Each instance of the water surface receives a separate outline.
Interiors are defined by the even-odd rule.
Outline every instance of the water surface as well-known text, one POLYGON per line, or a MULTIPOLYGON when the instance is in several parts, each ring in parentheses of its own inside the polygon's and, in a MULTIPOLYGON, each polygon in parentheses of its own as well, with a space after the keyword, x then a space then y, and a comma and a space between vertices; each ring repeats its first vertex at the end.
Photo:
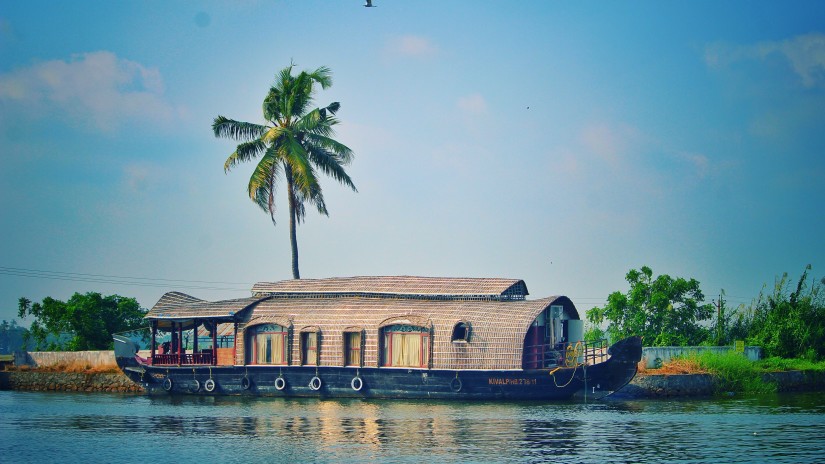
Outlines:
POLYGON ((601 402, 597 403, 465 403, 455 402, 213 398, 0 391, 0 454, 2 462, 142 462, 162 460, 180 462, 349 462, 380 461, 405 462, 549 462, 767 462, 790 463, 825 461, 825 395, 817 393, 706 400, 601 402))

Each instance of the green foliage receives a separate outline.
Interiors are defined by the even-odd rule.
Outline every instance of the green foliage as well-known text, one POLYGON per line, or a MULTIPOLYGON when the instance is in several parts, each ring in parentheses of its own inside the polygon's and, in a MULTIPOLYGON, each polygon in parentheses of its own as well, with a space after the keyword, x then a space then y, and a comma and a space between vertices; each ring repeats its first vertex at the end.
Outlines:
POLYGON ((111 349, 113 345, 112 334, 141 327, 145 313, 134 298, 128 298, 117 295, 103 296, 99 293, 91 292, 84 294, 76 293, 66 302, 47 297, 40 303, 33 303, 26 298, 19 298, 18 318, 34 317, 28 336, 37 343, 37 349, 78 351, 111 349))
POLYGON ((775 383, 763 381, 762 376, 763 370, 756 364, 748 359, 740 353, 729 351, 720 354, 707 351, 691 355, 691 358, 697 362, 699 366, 714 374, 721 381, 717 386, 718 392, 725 392, 729 391, 751 393, 775 393, 778 387, 775 383))
POLYGON ((709 319, 713 313, 713 305, 703 304, 704 296, 699 287, 699 282, 694 279, 673 278, 667 275, 660 275, 654 279, 652 270, 644 265, 640 270, 630 270, 625 277, 631 288, 626 293, 614 292, 608 298, 608 302, 603 308, 595 307, 586 312, 588 321, 598 327, 607 321, 607 331, 612 341, 635 335, 641 335, 644 345, 651 346, 697 345, 707 338, 708 330, 697 323, 709 319))
POLYGON ((18 350, 24 350, 28 348, 25 338, 27 331, 25 328, 18 326, 15 320, 10 321, 3 320, 0 324, 0 354, 10 354, 18 350))
POLYGON ((215 136, 233 139, 241 142, 224 163, 225 172, 241 163, 258 159, 247 187, 250 198, 275 221, 275 191, 279 180, 285 179, 290 220, 293 278, 299 278, 296 226, 305 218, 305 204, 314 205, 320 214, 328 215, 317 172, 318 170, 356 191, 355 186, 343 167, 351 162, 353 154, 350 149, 332 138, 338 120, 334 117, 341 105, 336 101, 323 108, 311 109, 315 87, 319 85, 325 89, 332 85, 331 72, 327 67, 321 67, 311 72, 303 71, 296 76, 292 74, 293 64, 281 70, 263 101, 262 109, 267 125, 237 121, 221 116, 215 117, 212 128, 215 136))
POLYGON ((748 344, 761 346, 767 357, 801 358, 813 361, 825 359, 825 295, 822 281, 809 283, 808 272, 812 268, 809 264, 794 287, 790 285, 787 272, 777 279, 771 293, 767 295, 762 291, 754 302, 748 306, 742 305, 732 316, 725 328, 724 342, 729 343, 736 339, 746 340, 748 344))
POLYGON ((597 325, 587 324, 587 327, 584 333, 583 338, 585 342, 592 343, 607 339, 607 333, 603 330, 597 325))
POLYGON ((757 366, 767 372, 779 372, 796 370, 805 371, 825 371, 825 361, 820 361, 816 362, 805 359, 790 359, 775 357, 770 357, 756 362, 757 366))

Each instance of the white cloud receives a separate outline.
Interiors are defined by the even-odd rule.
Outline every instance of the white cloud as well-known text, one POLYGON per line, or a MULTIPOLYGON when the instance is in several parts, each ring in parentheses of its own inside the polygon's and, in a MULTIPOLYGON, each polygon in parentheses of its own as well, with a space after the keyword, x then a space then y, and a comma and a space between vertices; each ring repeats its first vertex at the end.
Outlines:
POLYGON ((387 48, 392 54, 404 56, 417 57, 427 57, 436 54, 438 50, 431 40, 425 37, 410 35, 395 38, 390 41, 387 48))
POLYGON ((163 98, 164 87, 162 78, 158 69, 146 67, 136 62, 120 58, 107 50, 73 55, 69 61, 55 60, 38 63, 0 75, 0 103, 15 106, 20 111, 36 118, 63 120, 93 129, 111 131, 130 121, 139 120, 151 120, 166 122, 177 117, 180 112, 163 98))
POLYGON ((800 78, 802 85, 809 88, 819 85, 825 85, 825 34, 813 33, 794 37, 783 41, 768 41, 750 45, 739 46, 722 43, 709 44, 705 49, 705 60, 707 65, 711 67, 724 67, 740 61, 765 61, 770 57, 779 55, 786 60, 795 74, 800 78))
POLYGON ((579 140, 585 149, 612 164, 617 163, 622 155, 639 143, 640 136, 638 130, 632 126, 620 124, 618 125, 610 125, 602 123, 597 123, 586 126, 582 129, 579 135, 579 140))
POLYGON ((481 114, 486 114, 488 111, 488 107, 486 101, 482 95, 478 94, 472 94, 459 99, 457 105, 465 113, 478 115, 481 114))

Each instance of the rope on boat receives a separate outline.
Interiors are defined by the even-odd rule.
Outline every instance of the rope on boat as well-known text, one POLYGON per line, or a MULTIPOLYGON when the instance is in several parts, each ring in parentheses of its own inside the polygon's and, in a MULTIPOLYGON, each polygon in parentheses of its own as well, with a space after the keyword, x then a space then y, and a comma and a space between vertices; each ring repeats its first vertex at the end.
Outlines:
POLYGON ((576 371, 582 364, 577 364, 574 368, 574 369, 569 380, 563 385, 559 385, 556 380, 555 372, 561 368, 557 368, 550 372, 550 374, 553 378, 554 383, 557 388, 563 388, 567 386, 571 383, 575 376, 576 371))

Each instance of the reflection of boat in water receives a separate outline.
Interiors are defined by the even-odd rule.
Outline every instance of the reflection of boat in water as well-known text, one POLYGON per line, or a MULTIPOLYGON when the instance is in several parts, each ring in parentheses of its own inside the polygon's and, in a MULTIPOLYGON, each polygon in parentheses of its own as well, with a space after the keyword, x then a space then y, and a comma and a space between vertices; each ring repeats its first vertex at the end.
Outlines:
POLYGON ((256 283, 249 298, 209 302, 176 292, 166 293, 147 314, 151 327, 148 358, 137 355, 138 344, 126 336, 115 335, 115 357, 123 372, 151 393, 169 393, 323 397, 484 399, 566 399, 578 394, 601 398, 621 388, 633 378, 642 353, 640 339, 632 336, 607 348, 606 343, 583 343, 583 324, 571 300, 563 295, 527 301, 527 288, 523 280, 503 279, 400 277, 362 277, 256 283))

